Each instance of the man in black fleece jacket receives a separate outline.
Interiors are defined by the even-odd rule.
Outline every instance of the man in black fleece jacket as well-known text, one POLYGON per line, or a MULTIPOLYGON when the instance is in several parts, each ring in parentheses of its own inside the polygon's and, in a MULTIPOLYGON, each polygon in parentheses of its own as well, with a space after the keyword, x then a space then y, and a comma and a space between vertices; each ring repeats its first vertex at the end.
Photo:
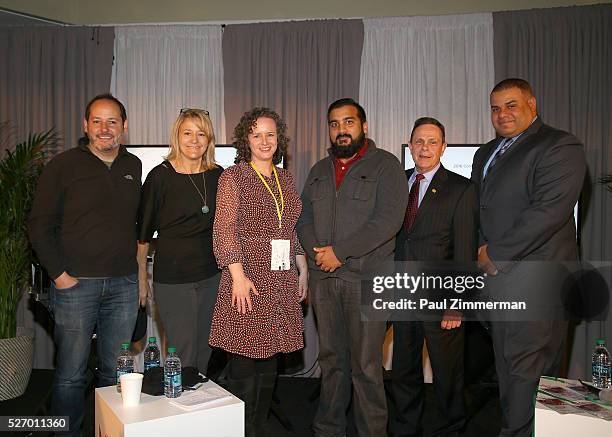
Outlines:
POLYGON ((47 164, 40 178, 29 221, 29 234, 32 245, 40 261, 53 280, 51 291, 51 308, 55 317, 56 368, 53 385, 52 406, 54 415, 69 416, 70 436, 80 436, 84 407, 85 373, 94 327, 97 331, 98 382, 101 387, 116 384, 116 360, 122 343, 130 341, 137 314, 138 304, 136 221, 141 185, 141 161, 120 145, 120 140, 127 127, 126 111, 121 102, 109 94, 96 96, 87 106, 83 125, 86 136, 79 141, 79 146, 58 155, 47 164))

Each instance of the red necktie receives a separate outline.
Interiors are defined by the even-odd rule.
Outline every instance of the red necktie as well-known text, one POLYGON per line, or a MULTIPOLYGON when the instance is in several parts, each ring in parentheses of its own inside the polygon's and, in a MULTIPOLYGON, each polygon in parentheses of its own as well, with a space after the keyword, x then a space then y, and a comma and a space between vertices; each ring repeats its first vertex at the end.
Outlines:
POLYGON ((404 223, 406 230, 410 230, 410 229, 414 223, 418 209, 419 191, 420 181, 425 177, 421 174, 417 174, 414 182, 410 190, 408 203, 405 216, 404 223))

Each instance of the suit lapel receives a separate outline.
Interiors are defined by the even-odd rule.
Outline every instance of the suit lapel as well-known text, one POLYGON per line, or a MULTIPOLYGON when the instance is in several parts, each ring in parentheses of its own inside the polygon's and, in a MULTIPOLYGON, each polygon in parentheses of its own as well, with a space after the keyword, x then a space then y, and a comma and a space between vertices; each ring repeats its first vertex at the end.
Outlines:
POLYGON ((476 181, 479 185, 482 183, 483 179, 484 168, 491 155, 495 150, 499 142, 497 141, 493 141, 481 146, 481 150, 477 151, 477 161, 474 162, 474 166, 478 169, 478 180, 476 181))
POLYGON ((426 217, 429 210, 435 206, 436 200, 435 200, 443 188, 444 184, 448 178, 446 169, 440 163, 440 168, 438 169, 429 185, 422 201, 418 208, 414 223, 411 230, 415 230, 424 217, 426 217))
MULTIPOLYGON (((516 154, 529 144, 529 138, 539 130, 542 125, 542 123, 538 117, 520 137, 510 147, 500 158, 498 158, 494 166, 488 169, 485 185, 489 181, 494 178, 499 171, 508 160, 512 156, 516 154)), ((496 148, 499 143, 498 141, 494 148, 496 148)))

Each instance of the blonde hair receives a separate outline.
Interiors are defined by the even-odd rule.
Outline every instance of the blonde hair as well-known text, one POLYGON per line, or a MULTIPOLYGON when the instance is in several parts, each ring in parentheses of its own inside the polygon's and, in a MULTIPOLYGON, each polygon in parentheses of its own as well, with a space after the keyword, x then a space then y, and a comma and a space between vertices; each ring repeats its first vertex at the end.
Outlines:
POLYGON ((170 161, 178 158, 179 150, 179 141, 180 127, 185 120, 192 120, 196 125, 206 136, 208 140, 208 145, 206 150, 202 157, 200 170, 205 171, 218 167, 215 161, 215 137, 211 120, 206 111, 199 109, 183 109, 172 126, 170 140, 170 149, 166 159, 170 161))

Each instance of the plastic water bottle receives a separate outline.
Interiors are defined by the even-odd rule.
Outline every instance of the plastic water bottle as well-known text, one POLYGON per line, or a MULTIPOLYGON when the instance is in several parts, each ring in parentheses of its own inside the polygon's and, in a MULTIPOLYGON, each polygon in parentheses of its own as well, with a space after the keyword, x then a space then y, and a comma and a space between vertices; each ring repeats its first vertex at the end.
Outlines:
POLYGON ((149 337, 148 341, 149 341, 147 346, 144 352, 144 370, 145 372, 150 369, 157 367, 160 367, 160 351, 157 345, 156 341, 156 337, 149 337))
POLYGON ((605 345, 605 341, 601 339, 597 340, 595 349, 592 356, 592 381, 594 386, 599 389, 608 389, 612 388, 612 376, 610 359, 610 355, 605 345))
POLYGON ((177 356, 175 347, 168 347, 168 353, 164 365, 164 393, 167 398, 176 398, 181 396, 182 390, 182 378, 181 363, 179 357, 177 356))
POLYGON ((119 379, 121 375, 134 372, 134 359, 129 351, 129 343, 122 343, 121 347, 121 351, 117 359, 117 372, 116 370, 117 378, 117 391, 121 393, 121 387, 119 379))

